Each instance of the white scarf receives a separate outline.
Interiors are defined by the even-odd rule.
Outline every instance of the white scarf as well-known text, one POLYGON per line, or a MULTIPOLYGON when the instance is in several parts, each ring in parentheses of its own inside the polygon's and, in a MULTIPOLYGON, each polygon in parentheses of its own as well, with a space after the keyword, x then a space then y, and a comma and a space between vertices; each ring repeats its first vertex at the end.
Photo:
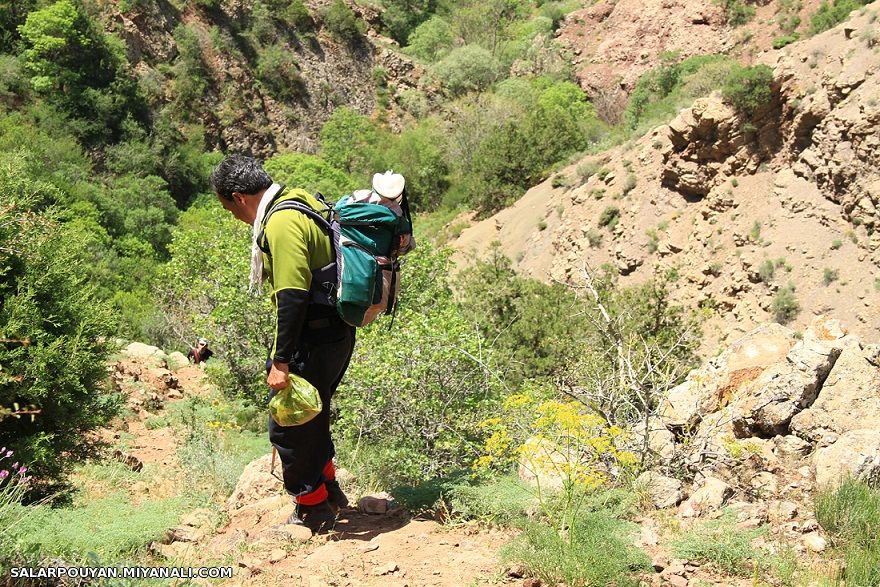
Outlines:
POLYGON ((262 253, 258 243, 258 238, 260 234, 263 221, 268 205, 280 190, 282 186, 274 182, 264 193, 260 201, 253 226, 249 286, 249 291, 255 294, 259 293, 262 287, 262 284, 266 277, 263 264, 262 253))

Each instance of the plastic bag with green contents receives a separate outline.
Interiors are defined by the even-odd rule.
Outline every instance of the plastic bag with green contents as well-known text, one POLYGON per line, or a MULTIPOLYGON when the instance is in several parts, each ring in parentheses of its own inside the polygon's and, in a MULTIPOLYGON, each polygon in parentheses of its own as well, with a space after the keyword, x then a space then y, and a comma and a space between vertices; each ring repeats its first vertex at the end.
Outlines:
POLYGON ((307 423, 319 414, 322 409, 322 402, 317 389, 302 377, 290 373, 288 386, 276 393, 269 403, 270 415, 279 426, 295 426, 307 423))

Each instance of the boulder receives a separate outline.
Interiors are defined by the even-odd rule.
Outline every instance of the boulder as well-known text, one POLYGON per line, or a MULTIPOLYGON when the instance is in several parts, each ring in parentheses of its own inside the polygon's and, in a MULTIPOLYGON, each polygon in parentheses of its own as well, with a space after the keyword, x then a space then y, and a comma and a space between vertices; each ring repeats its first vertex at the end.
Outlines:
POLYGON ((778 324, 773 323, 759 326, 736 341, 725 352, 711 360, 702 368, 691 373, 686 381, 670 391, 659 407, 660 418, 668 427, 686 430, 694 428, 705 416, 727 405, 740 388, 759 377, 766 368, 785 358, 796 342, 792 331, 778 324))
POLYGON ((157 347, 138 342, 132 342, 124 349, 123 353, 129 358, 148 365, 152 367, 165 367, 168 356, 162 350, 157 347))
POLYGON ((677 479, 665 476, 653 471, 646 471, 637 478, 636 483, 645 489, 650 497, 652 502, 656 508, 661 509, 678 505, 682 500, 684 495, 682 482, 677 479))
POLYGON ((178 351, 174 351, 168 354, 167 363, 170 368, 176 370, 184 366, 188 365, 188 360, 186 356, 182 353, 178 351))
MULTIPOLYGON (((227 500, 227 509, 230 514, 241 508, 264 498, 281 494, 284 490, 282 482, 270 473, 271 454, 267 454, 253 461, 245 467, 232 493, 227 500)), ((275 463, 276 474, 281 475, 281 460, 276 456, 275 463)))
POLYGON ((802 410, 812 405, 842 350, 842 345, 839 338, 829 333, 829 329, 837 326, 835 321, 819 316, 813 322, 801 341, 792 347, 784 361, 773 365, 767 369, 756 379, 740 390, 733 402, 732 408, 734 432, 738 437, 786 435, 793 417, 802 410))
POLYGON ((835 486, 845 477, 851 477, 873 483, 880 482, 880 430, 853 430, 842 434, 838 440, 830 446, 818 449, 813 458, 813 466, 815 471, 816 483, 819 488, 835 486))
POLYGON ((651 419, 650 432, 647 439, 645 431, 647 429, 643 421, 633 427, 626 447, 638 455, 645 447, 645 442, 647 441, 647 448, 651 457, 667 464, 674 456, 676 451, 675 438, 674 434, 667 429, 657 418, 651 419))
POLYGON ((829 432, 838 435, 856 429, 880 429, 880 367, 872 363, 869 354, 869 349, 863 348, 855 338, 848 337, 840 355, 828 376, 817 399, 811 407, 799 413, 792 419, 791 428, 794 433, 803 438, 815 442, 830 437, 829 432))
POLYGON ((728 484, 721 480, 713 477, 707 477, 700 488, 695 491, 688 500, 681 504, 679 514, 683 517, 694 517, 706 512, 720 509, 733 494, 733 490, 728 484))

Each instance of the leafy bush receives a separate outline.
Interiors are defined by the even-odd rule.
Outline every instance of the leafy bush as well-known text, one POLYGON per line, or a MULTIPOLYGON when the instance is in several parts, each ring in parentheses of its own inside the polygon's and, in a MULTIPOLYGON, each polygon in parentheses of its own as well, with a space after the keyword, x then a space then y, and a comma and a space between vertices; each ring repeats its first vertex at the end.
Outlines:
POLYGON ((434 16, 418 26, 409 37, 405 51, 410 54, 428 63, 432 63, 442 58, 453 47, 454 36, 452 28, 446 20, 439 16, 434 16))
POLYGON ((352 43, 360 40, 366 31, 366 23, 357 17, 352 10, 344 0, 334 0, 331 4, 323 10, 322 15, 323 24, 330 32, 334 37, 343 42, 352 43))
POLYGON ((304 97, 307 89, 294 53, 291 49, 283 44, 279 43, 262 49, 259 53, 256 68, 257 79, 268 89, 272 96, 279 100, 286 101, 304 97))
POLYGON ((771 259, 765 259, 761 264, 758 269, 758 276, 761 281, 766 284, 769 284, 774 277, 776 265, 774 263, 771 259))
POLYGON ((448 251, 436 251, 423 242, 407 259, 407 274, 395 323, 396 335, 390 338, 382 323, 359 331, 354 357, 337 395, 338 418, 335 427, 340 457, 345 466, 354 469, 364 483, 418 482, 448 473, 475 459, 485 437, 479 423, 497 404, 502 385, 494 374, 495 366, 494 354, 456 306, 447 282, 450 261, 448 251))
POLYGON ((561 367, 572 360, 578 351, 577 339, 579 332, 586 326, 578 317, 576 301, 571 292, 559 284, 549 285, 518 275, 509 260, 495 245, 488 258, 477 262, 460 273, 455 283, 464 316, 475 325, 487 340, 492 340, 495 353, 500 357, 499 366, 505 380, 515 385, 526 379, 548 377, 559 374, 561 367), (550 314, 547 308, 557 308, 550 314))
POLYGON ((334 110, 321 129, 320 136, 322 158, 331 165, 346 172, 362 176, 365 180, 371 176, 372 166, 381 141, 394 141, 393 137, 384 137, 374 121, 348 107, 343 106, 334 110))
POLYGON ((468 92, 485 90, 501 76, 501 66, 495 57, 487 50, 477 45, 467 45, 453 50, 444 58, 434 66, 434 73, 448 91, 454 96, 461 95, 468 92))
POLYGON ((795 289, 793 284, 789 283, 788 285, 779 289, 773 299, 771 306, 771 312, 775 320, 781 324, 785 324, 793 320, 800 310, 800 305, 794 293, 795 289))
POLYGON ((113 332, 115 318, 108 304, 97 298, 95 285, 89 282, 90 235, 76 226, 60 224, 41 208, 61 196, 50 184, 33 180, 23 156, 3 155, 0 159, 0 198, 5 203, 0 215, 0 240, 5 244, 0 253, 0 332, 11 341, 0 344, 0 407, 17 403, 39 409, 39 415, 34 420, 9 418, 0 421, 0 444, 12 448, 23 462, 28 463, 37 483, 45 485, 63 483, 65 467, 70 462, 90 455, 95 445, 84 438, 87 433, 106 423, 119 410, 120 398, 102 385, 107 373, 104 362, 109 349, 107 339, 113 332))
POLYGON ((434 13, 437 7, 437 0, 384 0, 383 5, 382 20, 393 38, 402 46, 407 45, 411 33, 434 13))
POLYGON ((826 287, 837 280, 839 276, 839 271, 835 269, 829 268, 825 268, 823 271, 823 283, 826 287))
POLYGON ((722 90, 723 98, 735 108, 749 116, 754 115, 757 110, 770 103, 772 96, 773 70, 768 66, 762 64, 748 67, 734 67, 722 90))
POLYGON ((123 43, 104 34, 99 25, 84 12, 81 7, 70 0, 59 0, 43 8, 29 13, 25 22, 17 28, 25 46, 22 59, 34 90, 74 119, 72 126, 79 137, 92 144, 118 138, 123 123, 129 115, 144 120, 145 115, 135 81, 128 70, 123 43))
POLYGON ((618 519, 608 512, 597 511, 586 513, 579 517, 568 530, 567 536, 563 536, 552 526, 539 521, 528 522, 522 533, 501 551, 504 560, 521 562, 529 572, 551 586, 563 582, 569 585, 581 585, 587 587, 599 587, 612 584, 621 587, 635 587, 639 583, 632 573, 650 568, 648 556, 633 546, 630 535, 638 529, 634 524, 618 519))
POLYGON ((784 35, 773 39, 772 44, 773 48, 778 50, 798 40, 799 35, 795 33, 795 34, 784 35))
POLYGON ((823 1, 811 18, 810 27, 810 34, 817 34, 830 29, 847 19, 851 12, 869 3, 871 0, 832 0, 831 2, 823 1))
POLYGON ((603 210, 598 219, 598 226, 602 227, 606 227, 610 230, 613 230, 616 226, 620 217, 620 210, 615 206, 608 206, 603 210))
POLYGON ((334 167, 319 157, 302 153, 289 153, 274 156, 266 161, 264 167, 274 180, 291 187, 300 187, 312 192, 320 192, 332 200, 336 200, 359 186, 348 174, 334 167))
POLYGON ((407 129, 395 137, 379 157, 380 163, 376 170, 392 169, 400 171, 405 175, 408 199, 415 210, 423 211, 436 209, 441 203, 443 195, 449 187, 448 168, 443 147, 445 139, 441 129, 432 119, 419 125, 407 129))
POLYGON ((746 4, 744 0, 722 0, 722 4, 727 18, 727 23, 731 26, 735 27, 743 25, 750 21, 755 16, 755 8, 746 4))
POLYGON ((682 108, 686 107, 696 98, 704 96, 723 86, 734 63, 729 57, 721 55, 702 55, 692 56, 679 62, 677 53, 666 53, 661 56, 661 65, 643 75, 635 85, 624 113, 624 120, 631 129, 640 129, 650 124, 657 124, 669 120, 682 108))

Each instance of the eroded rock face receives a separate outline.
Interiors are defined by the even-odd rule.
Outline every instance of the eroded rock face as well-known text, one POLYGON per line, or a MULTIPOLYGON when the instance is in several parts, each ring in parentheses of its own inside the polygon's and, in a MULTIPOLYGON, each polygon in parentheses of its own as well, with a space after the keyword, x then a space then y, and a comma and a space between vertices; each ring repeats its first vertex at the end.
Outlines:
MULTIPOLYGON (((270 469, 272 460, 271 454, 267 454, 249 463, 242 473, 231 495, 227 500, 227 510, 231 514, 240 509, 259 500, 282 495, 284 491, 282 482, 271 474, 270 469)), ((276 455, 275 464, 276 474, 281 475, 281 461, 276 455)))
POLYGON ((765 126, 747 134, 743 129, 747 120, 724 102, 718 94, 697 100, 690 109, 683 110, 668 126, 669 145, 662 151, 664 167, 661 178, 662 185, 688 197, 699 198, 707 196, 713 189, 732 175, 755 172, 776 142, 772 127, 774 104, 768 106, 769 112, 761 113, 761 119, 754 122, 765 126))
POLYGON ((644 488, 650 496, 653 504, 656 508, 661 509, 678 505, 684 497, 683 483, 680 480, 651 471, 646 471, 637 478, 636 483, 644 488))
POLYGON ((818 449, 813 458, 813 466, 815 470, 816 482, 818 487, 836 486, 846 476, 873 483, 880 482, 880 430, 852 430, 841 435, 839 439, 830 446, 818 449))
POLYGON ((659 408, 660 417, 667 426, 675 429, 694 428, 704 416, 726 406, 739 388, 760 376, 765 369, 787 356, 795 342, 793 334, 789 329, 775 323, 760 326, 737 341, 725 352, 708 362, 706 366, 690 375, 686 381, 669 392, 659 408))
POLYGON ((740 391, 732 406, 734 432, 738 438, 747 438, 753 436, 774 436, 787 434, 790 422, 797 413, 813 404, 823 383, 834 365, 842 349, 839 339, 828 335, 827 320, 820 318, 815 321, 802 340, 793 347, 784 361, 771 366, 756 379, 740 391))
POLYGON ((880 430, 880 367, 871 362, 868 352, 854 339, 848 339, 839 357, 824 383, 818 398, 811 407, 794 416, 791 423, 791 428, 794 433, 808 441, 823 444, 850 430, 867 429, 880 430))

